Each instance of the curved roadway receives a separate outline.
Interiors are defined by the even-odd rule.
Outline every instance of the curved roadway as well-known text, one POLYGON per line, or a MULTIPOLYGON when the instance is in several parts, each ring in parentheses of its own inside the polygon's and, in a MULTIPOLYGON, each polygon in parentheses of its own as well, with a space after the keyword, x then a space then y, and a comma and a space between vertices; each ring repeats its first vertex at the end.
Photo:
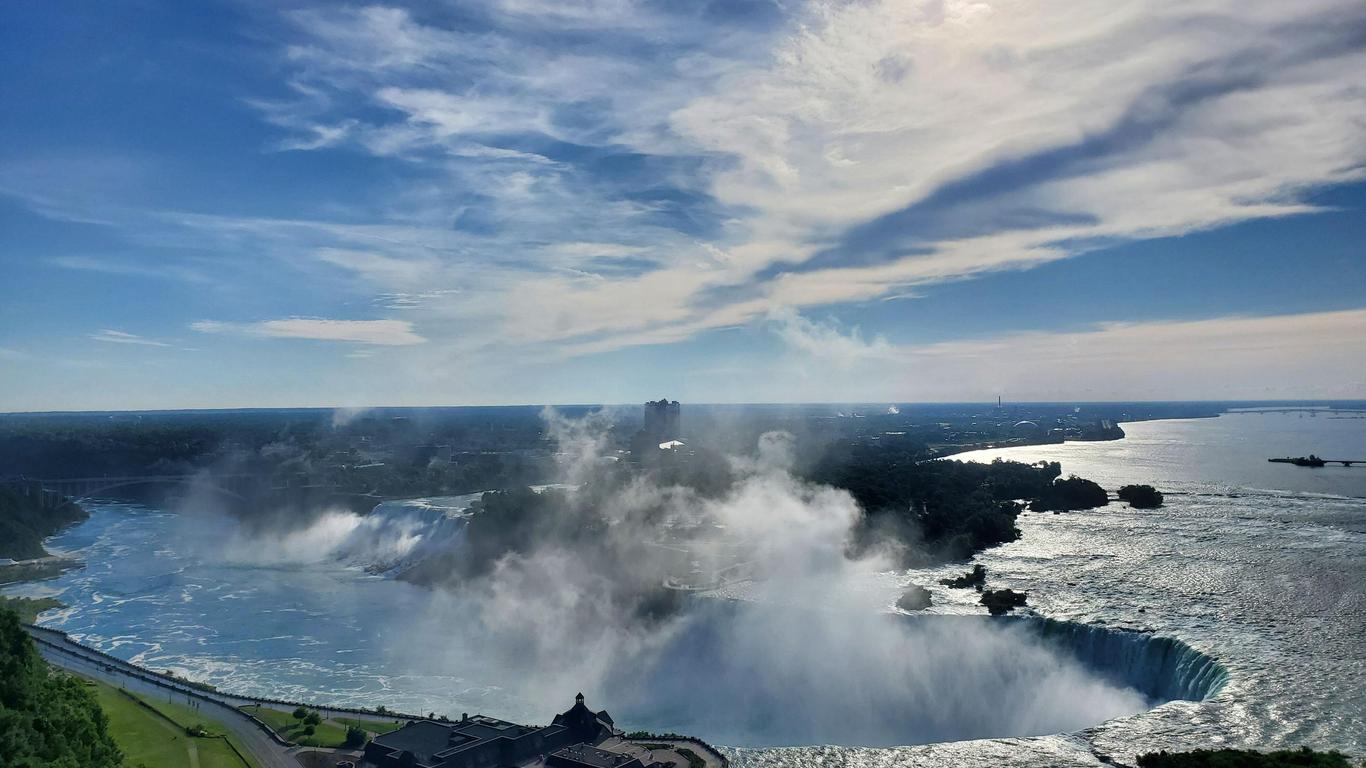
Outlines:
POLYGON ((277 742, 256 723, 230 703, 234 697, 216 695, 168 683, 156 675, 127 668, 102 657, 57 633, 39 628, 26 627, 41 655, 53 666, 127 690, 154 697, 171 697, 179 703, 195 706, 233 735, 238 746, 249 753, 261 768, 302 768, 292 754, 298 750, 277 742))

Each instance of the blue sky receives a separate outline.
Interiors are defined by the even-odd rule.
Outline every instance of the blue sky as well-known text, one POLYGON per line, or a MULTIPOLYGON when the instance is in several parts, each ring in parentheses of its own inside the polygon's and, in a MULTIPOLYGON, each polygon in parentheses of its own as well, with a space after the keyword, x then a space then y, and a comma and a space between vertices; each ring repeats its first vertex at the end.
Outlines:
POLYGON ((0 410, 633 401, 664 395, 695 401, 898 401, 1366 397, 1366 9, 1349 0, 1292 3, 1176 2, 669 2, 505 0, 362 5, 260 2, 16 2, 0 14, 0 410))

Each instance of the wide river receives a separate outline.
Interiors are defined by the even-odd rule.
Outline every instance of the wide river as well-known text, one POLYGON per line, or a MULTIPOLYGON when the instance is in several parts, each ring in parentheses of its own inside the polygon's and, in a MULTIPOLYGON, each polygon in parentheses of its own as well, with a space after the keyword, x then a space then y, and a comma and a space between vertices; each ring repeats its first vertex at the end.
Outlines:
MULTIPOLYGON (((1100 765, 1109 757, 1127 762, 1143 751, 1223 745, 1265 747, 1304 745, 1366 755, 1366 466, 1313 469, 1267 463, 1266 457, 1308 454, 1366 459, 1366 419, 1345 415, 1235 413, 1212 419, 1125 423, 1126 440, 980 451, 956 459, 1060 460, 1064 469, 1114 489, 1126 483, 1150 483, 1167 494, 1164 508, 1142 512, 1120 504, 1085 512, 1022 515, 1020 541, 980 554, 992 586, 1026 591, 1031 610, 1045 617, 1113 628, 1142 629, 1181 640, 1225 665, 1229 680, 1213 698, 1199 702, 1177 701, 1067 734, 885 748, 835 747, 728 749, 738 766, 1100 765)), ((239 693, 423 711, 481 711, 511 719, 542 721, 556 708, 505 682, 508 673, 459 643, 445 642, 432 591, 365 572, 347 552, 358 523, 341 521, 321 548, 313 541, 248 539, 223 517, 178 515, 137 505, 90 502, 91 519, 49 541, 50 548, 83 557, 89 565, 48 582, 10 587, 9 593, 58 596, 71 607, 43 615, 43 624, 66 631, 87 644, 156 669, 171 668, 239 693)), ((979 613, 974 592, 938 587, 937 579, 964 571, 959 565, 881 576, 886 607, 911 582, 931 588, 935 613, 979 613)), ((453 520, 467 499, 448 499, 422 510, 425 522, 453 520)), ((400 552, 407 530, 386 528, 375 535, 400 552)))

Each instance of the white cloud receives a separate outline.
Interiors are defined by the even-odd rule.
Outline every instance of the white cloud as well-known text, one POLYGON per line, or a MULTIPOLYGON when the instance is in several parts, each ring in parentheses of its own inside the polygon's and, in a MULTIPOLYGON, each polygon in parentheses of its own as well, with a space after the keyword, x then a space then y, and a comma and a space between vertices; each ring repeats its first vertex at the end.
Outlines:
MULTIPOLYGON (((772 40, 766 55, 741 54, 725 41, 686 52, 687 65, 669 69, 615 54, 521 44, 505 27, 478 36, 422 24, 401 10, 319 11, 295 17, 313 41, 290 54, 312 82, 401 112, 401 122, 368 126, 376 154, 431 148, 468 159, 488 134, 529 132, 605 147, 618 143, 661 158, 700 152, 732 159, 709 167, 704 188, 737 213, 713 239, 681 238, 643 254, 662 268, 651 274, 610 274, 588 260, 638 248, 639 219, 659 211, 646 201, 605 203, 591 180, 573 179, 569 164, 514 172, 452 169, 452 183, 488 196, 478 207, 545 239, 534 245, 496 239, 452 247, 473 257, 483 251, 485 270, 431 273, 437 283, 471 289, 456 310, 425 309, 474 333, 580 353, 683 339, 702 330, 756 322, 776 311, 918 295, 912 288, 1073 257, 1088 243, 1179 234, 1244 220, 1312 211, 1295 196, 1306 188, 1361 178, 1366 158, 1359 127, 1366 118, 1366 53, 1333 31, 1355 15, 1345 0, 1247 7, 1220 0, 1189 2, 1049 3, 881 0, 867 3, 812 2, 794 10, 791 26, 772 40), (921 218, 843 243, 852 229, 918 204, 927 207, 921 218), (476 86, 433 86, 430 72, 458 73, 476 86), (584 221, 624 239, 619 242, 579 239, 584 221), (558 112, 597 102, 588 122, 560 120, 558 112), (1019 212, 1042 215, 1047 226, 1017 223, 1019 212), (819 256, 818 269, 784 270, 819 256), (524 261, 496 267, 512 254, 524 261)), ((614 1, 554 11, 522 0, 495 4, 492 18, 572 25, 587 34, 648 39, 653 30, 675 28, 679 41, 696 40, 705 26, 614 1)))
MULTIPOLYGON (((928 286, 1075 257, 1091 244, 1177 234, 1313 209, 1302 193, 1314 187, 1360 179, 1366 166, 1366 52, 1350 35, 1366 22, 1353 0, 1244 4, 1223 0, 1024 3, 1020 0, 822 0, 786 6, 787 20, 761 29, 715 21, 677 7, 608 1, 585 4, 503 0, 469 7, 483 22, 477 30, 443 27, 429 15, 381 6, 320 6, 285 13, 291 38, 280 50, 292 98, 248 102, 286 134, 282 147, 365 152, 400 169, 402 182, 358 178, 354 208, 318 204, 275 218, 131 208, 73 192, 86 162, 57 179, 46 162, 0 168, 0 185, 51 215, 122 228, 139 242, 250 256, 287 269, 250 269, 251 279, 342 291, 400 308, 440 347, 481 346, 509 356, 586 355, 642 344, 665 344, 791 312, 924 294, 928 286)), ((234 327, 258 335, 334 338, 361 330, 296 319, 234 327)), ((423 339, 410 327, 366 330, 408 343, 423 339)))
POLYGON ((987 401, 1002 393, 1014 400, 1074 400, 1358 398, 1366 394, 1366 309, 1322 313, 1105 324, 1074 332, 1018 332, 988 338, 921 345, 895 345, 801 318, 788 318, 774 328, 796 355, 787 363, 787 399, 893 401, 987 401))
POLYGON ((789 310, 783 310, 774 313, 770 318, 776 333, 788 347, 824 364, 849 365, 857 362, 895 359, 896 350, 882 337, 878 336, 866 341, 857 326, 844 333, 834 325, 814 322, 789 310))
POLYGON ((418 284, 424 277, 433 274, 435 265, 429 260, 397 258, 368 251, 361 251, 338 248, 320 248, 314 254, 322 262, 353 272, 379 286, 402 286, 418 284))
POLYGON ((192 283, 207 283, 211 281, 202 271, 179 264, 150 264, 84 256, 59 256, 48 259, 48 263, 60 268, 81 271, 162 279, 174 279, 192 283))
POLYGON ((168 343, 113 329, 103 329, 88 335, 93 340, 110 343, 159 347, 171 347, 168 343))
POLYGON ((376 320, 348 320, 297 317, 250 323, 229 323, 205 320, 192 323, 190 328, 203 333, 239 333, 253 336, 347 342, 383 346, 406 346, 424 343, 426 339, 419 335, 409 321, 388 319, 376 320))

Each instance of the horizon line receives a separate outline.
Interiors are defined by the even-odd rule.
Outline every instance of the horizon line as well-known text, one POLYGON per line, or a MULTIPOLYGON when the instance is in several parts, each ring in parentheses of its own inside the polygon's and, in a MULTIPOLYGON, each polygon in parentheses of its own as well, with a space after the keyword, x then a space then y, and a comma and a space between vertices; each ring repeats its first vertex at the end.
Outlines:
MULTIPOLYGON (((1325 406, 1366 403, 1364 398, 1303 399, 1165 399, 1143 400, 1030 400, 1008 401, 947 400, 903 401, 882 400, 874 401, 699 401, 686 403, 693 406, 722 406, 743 407, 766 406, 880 406, 985 405, 1000 407, 1030 405, 1150 405, 1173 404, 1242 405, 1294 405, 1321 404, 1325 406)), ((0 411, 0 417, 19 416, 119 414, 172 414, 276 411, 403 410, 481 408, 583 408, 638 407, 644 402, 559 402, 555 403, 499 403, 444 405, 303 405, 281 406, 226 406, 146 409, 68 409, 0 411)))

